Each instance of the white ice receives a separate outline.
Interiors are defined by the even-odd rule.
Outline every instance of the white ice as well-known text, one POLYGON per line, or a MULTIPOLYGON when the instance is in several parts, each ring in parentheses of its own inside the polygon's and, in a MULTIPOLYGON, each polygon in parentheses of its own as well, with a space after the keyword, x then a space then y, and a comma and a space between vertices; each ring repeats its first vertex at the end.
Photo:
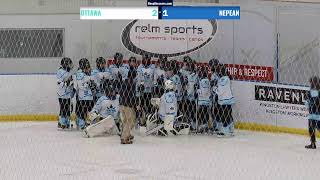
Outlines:
POLYGON ((156 137, 136 137, 133 145, 120 145, 118 136, 86 139, 82 132, 72 131, 57 131, 55 122, 40 123, 36 122, 24 122, 22 123, 0 123, 0 180, 48 180, 67 180, 72 179, 77 180, 88 179, 93 180, 108 179, 157 180, 183 179, 192 180, 222 180, 226 179, 247 180, 261 180, 265 179, 280 180, 293 180, 297 179, 306 180, 319 179, 320 165, 320 149, 314 150, 307 150, 303 147, 308 141, 308 137, 294 135, 262 133, 246 131, 237 132, 236 136, 232 138, 220 139, 213 136, 185 136, 164 138, 156 137))

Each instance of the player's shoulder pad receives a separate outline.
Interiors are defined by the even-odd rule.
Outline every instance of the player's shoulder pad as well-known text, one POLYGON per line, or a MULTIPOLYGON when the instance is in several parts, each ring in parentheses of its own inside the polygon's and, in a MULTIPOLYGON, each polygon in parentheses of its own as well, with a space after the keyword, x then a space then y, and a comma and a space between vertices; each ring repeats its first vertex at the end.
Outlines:
POLYGON ((228 76, 224 76, 219 79, 219 84, 223 86, 227 84, 230 80, 228 76))
POLYGON ((77 72, 76 75, 76 79, 78 80, 82 80, 85 76, 85 72, 84 74, 81 70, 81 72, 77 72))
POLYGON ((91 74, 94 75, 95 75, 100 72, 98 69, 93 69, 95 70, 92 70, 91 74))
POLYGON ((61 67, 59 70, 58 68, 57 75, 58 80, 59 79, 63 77, 63 76, 68 72, 63 69, 61 67))

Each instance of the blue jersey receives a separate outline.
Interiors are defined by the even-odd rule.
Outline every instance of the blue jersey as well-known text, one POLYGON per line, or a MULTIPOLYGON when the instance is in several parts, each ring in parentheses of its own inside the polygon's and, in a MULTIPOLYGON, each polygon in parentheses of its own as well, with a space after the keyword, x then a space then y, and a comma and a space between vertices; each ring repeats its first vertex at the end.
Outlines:
POLYGON ((128 73, 130 68, 128 64, 122 64, 118 66, 115 64, 114 64, 109 67, 109 68, 112 75, 112 79, 115 80, 119 80, 119 75, 117 74, 121 74, 122 79, 120 80, 124 80, 128 79, 128 73))
POLYGON ((204 78, 199 81, 199 89, 197 90, 198 100, 197 98, 198 105, 206 106, 210 106, 211 104, 211 89, 210 82, 208 78, 204 78))
POLYGON ((187 83, 188 81, 186 88, 186 99, 190 101, 195 101, 195 95, 196 91, 195 86, 198 82, 199 80, 198 75, 195 73, 190 73, 192 74, 188 74, 187 79, 187 83))
POLYGON ((178 101, 181 101, 183 97, 182 86, 182 85, 179 75, 175 74, 175 75, 169 78, 170 80, 174 82, 175 86, 176 90, 175 88, 176 96, 178 101))
POLYGON ((94 81, 95 82, 97 86, 96 87, 96 95, 98 98, 102 96, 104 91, 101 86, 101 83, 102 79, 107 79, 111 80, 112 78, 112 76, 109 68, 105 68, 105 70, 103 71, 98 70, 100 69, 96 69, 92 71, 91 76, 93 77, 94 81))
POLYGON ((231 86, 231 82, 229 77, 228 76, 224 76, 220 78, 219 77, 217 90, 216 92, 218 96, 218 104, 221 105, 231 105, 235 103, 235 99, 232 93, 231 86))
POLYGON ((72 98, 74 96, 73 91, 73 85, 72 74, 69 72, 61 68, 57 71, 56 77, 57 79, 57 85, 58 87, 57 92, 58 98, 67 99, 72 98))
POLYGON ((90 81, 94 79, 92 77, 87 75, 83 72, 80 70, 78 71, 77 71, 76 75, 77 87, 77 91, 79 100, 93 100, 93 94, 90 87, 90 81))
MULTIPOLYGON (((151 66, 146 67, 142 65, 140 65, 137 70, 137 78, 136 90, 137 90, 139 85, 143 85, 144 87, 144 93, 151 93, 153 92, 154 82, 154 73, 155 69, 154 65, 149 65, 151 66)), ((139 96, 140 96, 139 92, 137 91, 137 94, 139 96)))
POLYGON ((320 121, 320 94, 318 90, 314 89, 310 89, 310 91, 308 93, 308 98, 306 102, 307 108, 308 106, 309 112, 308 119, 311 120, 315 120, 320 121))
POLYGON ((212 95, 212 99, 214 103, 217 103, 216 98, 217 100, 217 95, 216 91, 217 92, 219 77, 216 73, 213 73, 211 76, 211 80, 210 78, 211 83, 212 95))
POLYGON ((110 97, 105 96, 101 96, 97 101, 97 102, 93 108, 91 112, 95 112, 95 113, 100 115, 103 118, 105 118, 109 116, 109 115, 113 117, 115 120, 119 119, 120 115, 119 110, 119 95, 117 95, 115 99, 111 99, 110 97))

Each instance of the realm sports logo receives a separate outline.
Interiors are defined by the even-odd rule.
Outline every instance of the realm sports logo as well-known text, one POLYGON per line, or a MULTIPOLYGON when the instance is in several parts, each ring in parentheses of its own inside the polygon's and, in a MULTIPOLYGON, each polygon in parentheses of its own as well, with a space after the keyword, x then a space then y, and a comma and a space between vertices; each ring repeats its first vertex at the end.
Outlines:
POLYGON ((255 85, 255 100, 266 101, 276 102, 292 104, 304 105, 304 103, 306 99, 307 91, 305 90, 298 89, 280 88, 276 87, 264 86, 255 85))
POLYGON ((177 20, 163 21, 141 20, 134 20, 127 25, 124 29, 122 33, 121 38, 123 45, 130 51, 136 54, 148 54, 154 57, 164 56, 171 57, 183 55, 197 50, 203 47, 210 42, 213 38, 217 31, 217 20, 185 21, 177 20))

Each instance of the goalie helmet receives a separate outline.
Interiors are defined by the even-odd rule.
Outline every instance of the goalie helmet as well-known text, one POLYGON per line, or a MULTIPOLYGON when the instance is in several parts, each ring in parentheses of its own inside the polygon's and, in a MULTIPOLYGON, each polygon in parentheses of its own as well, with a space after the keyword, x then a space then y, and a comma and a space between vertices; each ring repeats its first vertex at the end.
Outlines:
POLYGON ((63 57, 65 58, 62 58, 61 63, 60 63, 62 68, 69 72, 73 67, 73 64, 71 59, 67 57, 63 57))
POLYGON ((106 64, 106 60, 102 57, 98 57, 96 60, 96 65, 97 69, 101 70, 99 71, 104 71, 105 66, 106 64))
POLYGON ((168 90, 166 91, 170 90, 174 90, 175 89, 175 85, 173 81, 169 80, 168 80, 166 81, 165 82, 165 90, 168 90))

